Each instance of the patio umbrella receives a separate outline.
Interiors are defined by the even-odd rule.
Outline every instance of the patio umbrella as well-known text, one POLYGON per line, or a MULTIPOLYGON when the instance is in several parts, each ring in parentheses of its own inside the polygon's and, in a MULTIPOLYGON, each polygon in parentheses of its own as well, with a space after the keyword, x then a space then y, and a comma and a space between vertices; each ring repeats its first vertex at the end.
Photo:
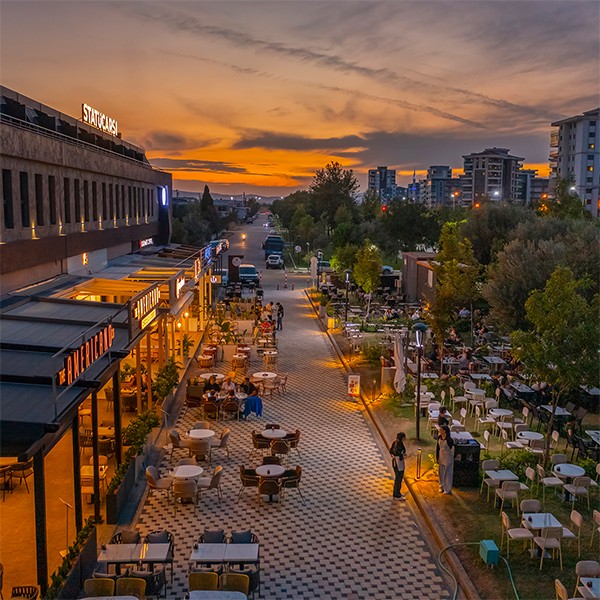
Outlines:
POLYGON ((402 342, 399 334, 396 334, 394 340, 394 361, 396 368, 394 379, 394 387, 397 393, 402 393, 406 385, 406 376, 404 368, 404 356, 402 342))

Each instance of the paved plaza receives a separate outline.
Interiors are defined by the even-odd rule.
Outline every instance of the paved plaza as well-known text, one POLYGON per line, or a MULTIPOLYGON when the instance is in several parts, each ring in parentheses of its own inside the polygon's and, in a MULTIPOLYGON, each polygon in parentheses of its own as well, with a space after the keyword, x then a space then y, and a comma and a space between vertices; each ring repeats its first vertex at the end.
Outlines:
MULTIPOLYGON (((155 494, 146 501, 136 525, 143 533, 166 528, 175 536, 175 581, 168 589, 168 598, 182 599, 186 590, 190 550, 204 528, 232 530, 250 529, 259 537, 261 565, 261 596, 267 599, 343 598, 348 599, 447 598, 450 594, 408 505, 392 498, 392 479, 381 452, 358 404, 347 400, 345 374, 326 336, 319 328, 303 291, 299 289, 274 291, 274 274, 266 273, 265 301, 280 301, 285 307, 284 331, 278 335, 279 359, 278 372, 290 374, 285 396, 265 399, 263 417, 250 416, 247 421, 221 421, 213 427, 219 435, 225 425, 232 428, 229 460, 222 451, 213 454, 213 465, 222 464, 224 468, 222 483, 224 498, 220 505, 215 492, 204 493, 195 514, 192 505, 182 505, 175 513, 162 494, 155 494), (259 466, 260 456, 250 460, 252 430, 261 431, 268 422, 278 423, 288 431, 301 430, 300 459, 294 451, 289 465, 299 464, 303 467, 302 484, 305 505, 296 490, 287 490, 284 505, 264 504, 259 508, 255 488, 247 489, 240 501, 236 502, 240 486, 239 465, 259 466)), ((182 434, 202 415, 189 410, 175 425, 182 434)), ((262 370, 262 360, 253 353, 249 373, 262 370)), ((172 463, 167 456, 160 465, 161 474, 166 476, 172 463)), ((173 464, 185 454, 176 449, 173 464)), ((230 365, 219 363, 218 370, 225 372, 230 365)))

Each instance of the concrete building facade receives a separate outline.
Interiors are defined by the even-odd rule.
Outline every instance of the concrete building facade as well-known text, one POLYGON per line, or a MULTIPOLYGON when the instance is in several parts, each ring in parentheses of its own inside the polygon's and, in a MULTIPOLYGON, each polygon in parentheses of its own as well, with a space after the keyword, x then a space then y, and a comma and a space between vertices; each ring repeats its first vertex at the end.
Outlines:
POLYGON ((368 172, 368 190, 377 192, 379 195, 383 203, 394 199, 397 193, 396 182, 396 171, 390 169, 386 166, 379 166, 375 169, 370 169, 368 172))
POLYGON ((433 165, 428 168, 426 179, 422 183, 420 190, 421 194, 421 202, 429 207, 444 206, 452 205, 451 194, 451 188, 449 184, 452 179, 452 170, 449 166, 433 165))
POLYGON ((0 134, 3 141, 0 150, 1 169, 0 239, 2 246, 0 261, 0 295, 58 274, 89 274, 105 267, 111 258, 139 249, 142 242, 152 240, 165 245, 170 240, 171 191, 172 183, 170 174, 152 168, 141 149, 124 141, 120 137, 102 131, 6 88, 1 87, 0 134))
POLYGON ((551 186, 556 182, 557 178, 565 179, 571 175, 574 179, 576 191, 586 207, 594 216, 598 216, 599 203, 600 155, 598 132, 600 109, 596 108, 578 115, 552 123, 552 127, 556 128, 551 134, 550 152, 551 186))
POLYGON ((481 152, 463 156, 464 164, 464 174, 462 178, 462 196, 464 204, 474 206, 486 199, 496 202, 515 202, 520 203, 524 202, 522 186, 518 176, 524 158, 510 155, 508 149, 493 147, 481 152))

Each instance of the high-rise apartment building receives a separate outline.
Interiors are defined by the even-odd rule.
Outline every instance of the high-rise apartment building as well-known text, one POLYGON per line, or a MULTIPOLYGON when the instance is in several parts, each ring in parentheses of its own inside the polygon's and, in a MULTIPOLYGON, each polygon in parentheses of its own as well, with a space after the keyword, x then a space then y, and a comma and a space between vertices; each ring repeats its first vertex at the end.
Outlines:
POLYGON ((521 164, 524 158, 510 155, 508 149, 493 147, 481 152, 463 156, 464 162, 464 174, 461 178, 463 187, 462 194, 463 203, 467 205, 474 205, 486 199, 496 202, 524 202, 522 187, 517 175, 521 168, 521 164))
POLYGON ((600 154, 598 134, 598 126, 600 109, 596 108, 575 116, 552 123, 557 129, 551 132, 551 144, 552 150, 550 154, 551 184, 555 183, 557 178, 566 178, 571 175, 573 176, 577 193, 584 203, 587 209, 591 211, 594 216, 598 216, 599 200, 600 154))
POLYGON ((378 193, 383 203, 396 198, 396 171, 388 169, 387 166, 378 166, 377 169, 370 169, 368 172, 368 191, 372 190, 378 193))
POLYGON ((522 197, 524 205, 528 206, 532 204, 537 203, 543 199, 548 197, 549 185, 549 178, 538 177, 537 170, 529 169, 522 169, 517 174, 517 192, 518 196, 522 197))
POLYGON ((430 207, 445 205, 451 205, 452 201, 450 194, 450 187, 449 183, 452 179, 452 170, 449 166, 433 165, 428 168, 426 179, 422 181, 421 190, 421 201, 425 204, 430 207))

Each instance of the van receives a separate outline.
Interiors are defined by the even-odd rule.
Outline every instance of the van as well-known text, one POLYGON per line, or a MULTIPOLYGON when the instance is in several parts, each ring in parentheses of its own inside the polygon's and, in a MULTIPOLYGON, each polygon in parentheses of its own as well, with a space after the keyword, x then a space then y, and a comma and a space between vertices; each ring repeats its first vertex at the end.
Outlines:
POLYGON ((241 264, 239 267, 239 279, 242 285, 259 286, 260 284, 260 280, 258 272, 254 264, 241 264))

